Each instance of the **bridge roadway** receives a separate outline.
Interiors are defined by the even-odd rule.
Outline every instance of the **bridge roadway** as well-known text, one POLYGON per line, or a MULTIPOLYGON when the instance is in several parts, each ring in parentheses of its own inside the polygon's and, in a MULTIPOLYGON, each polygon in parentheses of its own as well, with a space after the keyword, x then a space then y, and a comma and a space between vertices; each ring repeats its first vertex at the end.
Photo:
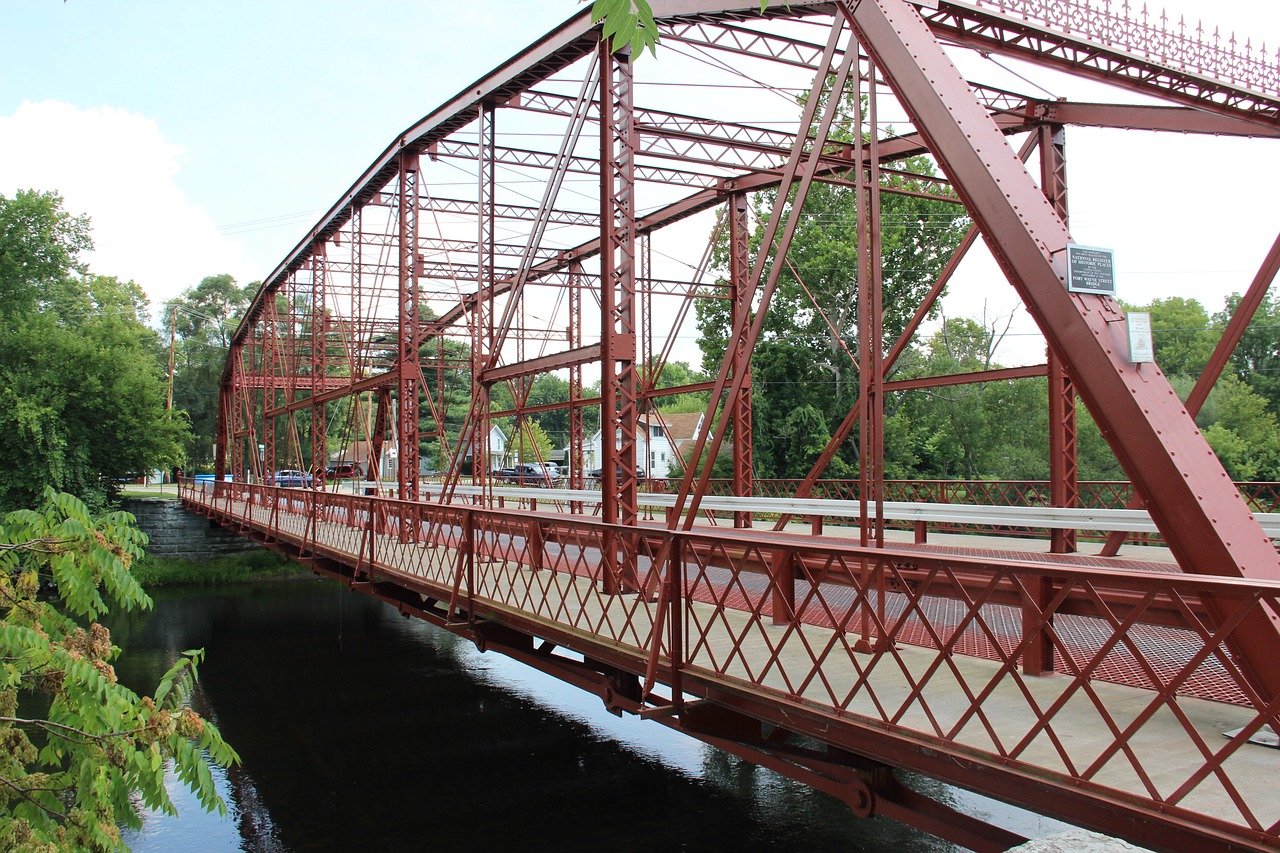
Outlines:
POLYGON ((857 810, 899 818, 978 849, 1001 849, 1016 837, 967 825, 875 774, 881 764, 913 770, 1095 829, 1168 849, 1280 848, 1280 751, 1248 741, 1276 724, 1277 703, 1260 698, 1232 655, 1232 629, 1252 607, 1279 613, 1280 585, 1180 574, 1162 549, 1142 549, 1143 560, 1027 553, 1028 540, 998 540, 977 551, 956 541, 926 545, 892 542, 883 550, 859 548, 839 530, 823 534, 710 528, 672 534, 653 523, 627 530, 571 513, 453 506, 332 493, 226 484, 183 485, 184 503, 401 608, 600 693, 608 706, 641 714, 758 760, 844 798, 857 810), (770 726, 820 740, 828 749, 817 755, 766 737, 770 726), (1209 591, 1237 605, 1215 625, 1199 602, 1209 591), (616 572, 601 558, 618 554, 616 572))

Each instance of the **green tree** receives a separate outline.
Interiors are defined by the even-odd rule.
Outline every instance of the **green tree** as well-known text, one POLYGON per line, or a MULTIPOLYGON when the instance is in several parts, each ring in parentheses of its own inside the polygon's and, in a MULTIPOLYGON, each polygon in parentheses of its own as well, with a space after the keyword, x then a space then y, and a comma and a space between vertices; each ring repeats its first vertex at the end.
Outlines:
MULTIPOLYGON (((1272 292, 1263 300, 1230 359, 1230 366, 1235 375, 1268 400, 1273 412, 1280 413, 1280 296, 1272 292)), ((1213 316, 1213 325, 1224 328, 1242 301, 1238 293, 1227 298, 1224 310, 1213 316)))
POLYGON ((57 307, 65 301, 67 280, 72 273, 83 273, 85 268, 79 260, 79 253, 92 248, 89 221, 86 216, 74 216, 62 209, 63 199, 57 193, 22 190, 9 200, 0 194, 0 319, 8 320, 50 307, 57 307))
MULTIPOLYGON (((930 477, 973 478, 1006 476, 1010 467, 1026 468, 1028 445, 1035 446, 1043 459, 1047 424, 1042 414, 1044 393, 1037 394, 1031 384, 1017 381, 946 386, 909 393, 886 423, 886 449, 890 432, 889 423, 894 421, 893 435, 906 434, 918 445, 913 449, 919 466, 915 473, 930 477)), ((943 376, 997 368, 993 358, 999 338, 994 322, 991 327, 968 318, 948 318, 929 340, 922 357, 909 360, 903 372, 912 376, 943 376)))
POLYGON ((120 653, 98 620, 112 602, 128 610, 152 604, 128 569, 141 554, 145 538, 125 512, 92 519, 85 504, 70 495, 47 490, 41 509, 11 512, 0 524, 0 740, 0 849, 37 851, 111 851, 124 849, 118 826, 140 827, 139 806, 176 813, 164 784, 166 762, 208 811, 226 812, 209 771, 209 760, 226 766, 239 760, 215 727, 188 706, 202 652, 188 652, 163 676, 152 697, 141 697, 118 683, 111 662, 120 653), (54 590, 60 605, 40 593, 43 586, 54 590))
MULTIPOLYGON (((815 408, 829 427, 840 423, 857 398, 860 378, 852 355, 858 352, 858 289, 868 276, 858 252, 859 219, 853 186, 820 182, 809 189, 787 259, 752 359, 754 407, 765 413, 762 431, 758 420, 753 436, 759 476, 796 477, 806 474, 798 461, 802 456, 772 446, 783 440, 782 421, 804 404, 815 408)), ((883 325, 886 342, 897 338, 963 237, 969 221, 962 208, 953 201, 922 196, 935 192, 933 163, 926 157, 911 157, 894 165, 897 172, 882 179, 885 189, 902 189, 905 193, 883 192, 881 206, 883 325)), ((725 299, 704 299, 696 306, 704 369, 717 369, 728 346, 730 304, 725 299)), ((835 142, 852 142, 864 105, 845 95, 829 137, 835 142)), ((752 202, 758 227, 752 237, 752 253, 756 252, 777 194, 772 190, 756 193, 752 202)), ((830 475, 856 468, 856 442, 844 442, 830 475)), ((716 253, 722 269, 727 265, 727 242, 716 253)), ((853 170, 842 177, 853 181, 853 170)))
MULTIPOLYGON (((708 378, 685 361, 670 361, 664 365, 654 384, 654 389, 673 389, 705 381, 708 378)), ((701 391, 657 397, 651 406, 664 413, 690 412, 705 411, 709 396, 709 392, 701 391)), ((642 368, 642 375, 647 383, 653 372, 654 366, 651 362, 642 368)))
POLYGON ((521 428, 511 437, 509 445, 515 452, 516 457, 520 462, 548 461, 553 448, 552 443, 546 432, 537 420, 529 418, 523 418, 521 424, 521 428))
POLYGON ((564 447, 569 441, 569 415, 570 385, 568 381, 552 373, 538 375, 533 381, 527 399, 527 406, 561 405, 565 407, 538 412, 537 422, 548 437, 551 444, 557 447, 564 447))
POLYGON ((1270 402, 1237 376, 1229 374, 1219 379, 1196 420, 1207 440, 1232 478, 1239 481, 1257 480, 1273 480, 1280 476, 1280 424, 1270 402))
POLYGON ((0 449, 6 460, 6 476, 0 479, 0 511, 35 504, 48 485, 99 505, 111 498, 117 480, 179 463, 186 422, 165 410, 166 389, 159 356, 161 350, 156 333, 146 326, 146 300, 137 285, 110 277, 85 275, 76 254, 89 247, 87 219, 67 215, 57 194, 24 191, 9 200, 0 194, 0 291, 6 298, 0 301, 0 449))
POLYGON ((1209 329, 1209 316, 1207 310, 1196 300, 1177 297, 1153 300, 1148 306, 1124 306, 1126 311, 1144 311, 1151 315, 1153 345, 1156 363, 1167 376, 1184 375, 1197 377, 1202 373, 1216 343, 1217 335, 1209 329))
POLYGON ((228 274, 204 277, 198 285, 184 291, 179 297, 164 304, 162 317, 165 328, 175 332, 177 341, 174 355, 173 406, 187 413, 192 431, 184 446, 188 464, 200 467, 211 466, 217 423, 221 376, 236 323, 250 303, 258 287, 257 281, 242 287, 228 274))

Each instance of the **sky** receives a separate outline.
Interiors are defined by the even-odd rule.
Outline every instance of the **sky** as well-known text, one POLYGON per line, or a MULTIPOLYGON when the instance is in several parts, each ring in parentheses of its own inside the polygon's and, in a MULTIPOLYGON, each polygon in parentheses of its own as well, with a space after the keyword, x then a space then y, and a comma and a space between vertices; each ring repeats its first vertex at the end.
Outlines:
POLYGON ((6 0, 0 6, 0 193, 10 197, 17 189, 59 190, 69 211, 91 215, 96 243, 90 270, 137 281, 158 305, 208 276, 230 271, 241 283, 263 278, 396 134, 578 10, 573 0, 522 3, 511 0, 330 2, 326 0, 222 0, 218 2, 6 0))
MULTIPOLYGON (((89 259, 92 271, 138 281, 156 306, 210 275, 228 272, 244 283, 264 277, 396 134, 581 8, 574 0, 375 0, 359 3, 306 0, 183 2, 168 0, 5 0, 0 9, 0 195, 26 188, 58 190, 70 211, 92 217, 96 249, 89 259)), ((1070 129, 1068 151, 1072 232, 1079 243, 1115 248, 1120 297, 1139 304, 1167 294, 1199 298, 1212 312, 1229 292, 1244 290, 1280 227, 1280 142, 1070 129)), ((948 314, 1014 316, 1005 362, 1034 361, 1044 348, 995 270, 978 252, 963 272, 946 303, 948 314)), ((1256 0, 1176 1, 1169 4, 1171 18, 1206 19, 1274 51, 1280 44, 1280 4, 1256 0)), ((1063 77, 1021 70, 1030 82, 1009 75, 1009 88, 1083 99, 1102 97, 1063 77)), ((990 63, 973 55, 960 62, 990 63)))

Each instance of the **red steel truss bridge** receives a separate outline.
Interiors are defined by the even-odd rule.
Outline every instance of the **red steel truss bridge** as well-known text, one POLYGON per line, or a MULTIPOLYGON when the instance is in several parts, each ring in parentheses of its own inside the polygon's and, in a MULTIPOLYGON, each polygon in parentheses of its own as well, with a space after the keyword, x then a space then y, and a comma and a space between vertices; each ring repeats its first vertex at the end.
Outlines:
POLYGON ((1280 571, 1269 514, 1231 483, 1192 421, 1277 271, 1280 239, 1266 255, 1199 384, 1184 404, 1155 364, 1131 361, 1125 313, 1105 291, 1070 289, 1066 160, 1071 127, 1112 127, 1215 136, 1280 136, 1280 66, 1260 45, 1113 3, 1098 7, 1074 0, 774 0, 763 13, 748 0, 654 0, 663 42, 657 61, 611 51, 584 10, 397 136, 270 274, 236 332, 222 379, 216 482, 183 485, 183 502, 367 594, 597 694, 610 709, 651 719, 832 793, 860 814, 896 818, 977 850, 1004 850, 1020 838, 907 787, 896 773, 906 769, 1157 849, 1280 849, 1280 751, 1263 745, 1280 730, 1280 571), (752 482, 752 361, 812 189, 834 184, 855 196, 859 282, 846 320, 826 318, 858 375, 858 398, 807 479, 783 484, 752 482), (922 387, 1021 378, 1048 382, 1050 478, 1028 502, 931 497, 883 478, 885 396, 922 387), (1045 364, 977 374, 894 381, 892 368, 979 237, 1047 341, 1045 364), (966 215, 972 228, 895 340, 882 321, 894 274, 881 243, 882 197, 919 195, 966 215), (568 422, 565 479, 511 483, 492 475, 504 443, 550 411, 568 422), (727 352, 713 381, 664 389, 654 379, 694 334, 693 309, 717 299, 729 321, 727 352), (1133 484, 1117 505, 1101 513, 1076 479, 1077 401, 1087 406, 1133 484), (983 83, 989 60, 1026 63, 1110 88, 1112 103, 1047 99, 983 83), (653 486, 653 439, 673 430, 656 410, 666 394, 707 393, 703 426, 674 448, 687 474, 653 486), (1045 530, 1044 540, 929 541, 928 526, 962 524, 1045 530), (325 482, 323 463, 335 446, 371 473, 394 458, 393 470, 355 490, 325 482), (838 491, 823 476, 836 448, 856 441, 862 470, 838 491), (1117 556, 1128 534, 1161 536, 1160 559, 1117 556), (567 401, 534 396, 533 380, 549 372, 568 379, 567 401), (312 488, 274 488, 273 471, 315 471, 312 488), (1099 556, 1076 553, 1077 529, 1110 537, 1099 556), (732 457, 733 478, 713 482, 709 459, 732 457))

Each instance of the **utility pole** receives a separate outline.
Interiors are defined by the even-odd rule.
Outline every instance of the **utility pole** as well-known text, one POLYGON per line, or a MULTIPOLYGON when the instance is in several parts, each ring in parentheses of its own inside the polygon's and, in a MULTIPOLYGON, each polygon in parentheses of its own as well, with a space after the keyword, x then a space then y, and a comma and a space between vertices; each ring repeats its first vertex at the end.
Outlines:
POLYGON ((171 311, 171 335, 168 370, 168 391, 166 405, 166 411, 171 411, 173 406, 173 397, 175 362, 176 340, 176 321, 178 306, 174 305, 171 311))

